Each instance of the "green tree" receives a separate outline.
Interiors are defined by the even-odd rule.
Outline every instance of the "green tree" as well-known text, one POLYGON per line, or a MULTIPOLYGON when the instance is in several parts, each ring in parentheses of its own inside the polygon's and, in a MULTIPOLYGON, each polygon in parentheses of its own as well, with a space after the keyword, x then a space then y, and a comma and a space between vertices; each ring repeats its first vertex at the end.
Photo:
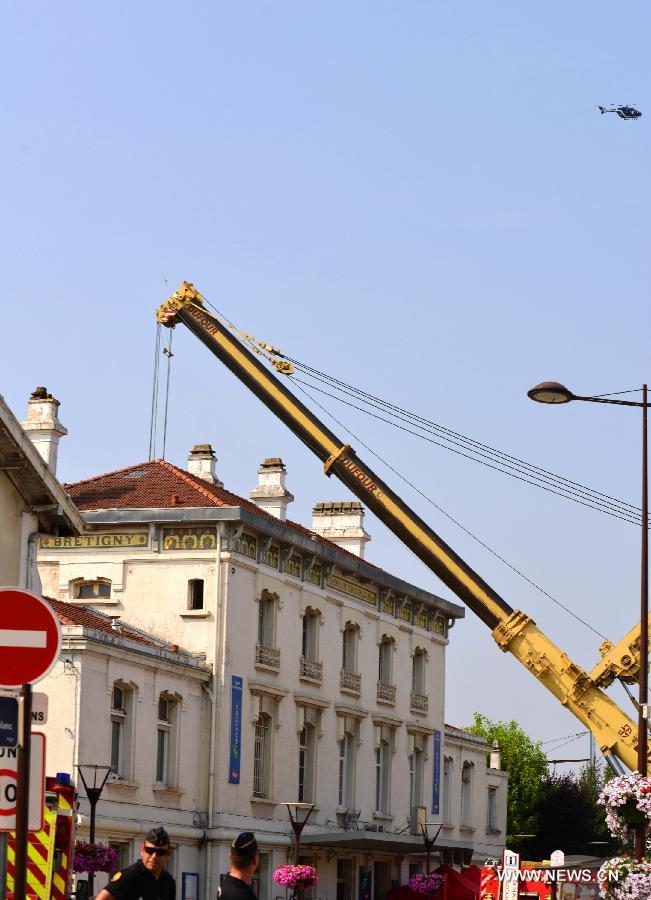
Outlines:
POLYGON ((473 725, 467 729, 473 733, 485 737, 490 745, 497 740, 501 753, 501 768, 509 772, 507 811, 507 833, 509 837, 509 848, 518 849, 520 841, 512 836, 520 834, 537 834, 539 808, 543 795, 544 784, 547 777, 547 758, 539 743, 534 742, 514 720, 508 722, 492 721, 480 713, 475 713, 473 725))
POLYGON ((528 858, 538 860, 548 859, 553 850, 560 849, 566 853, 596 856, 613 856, 620 850, 620 842, 611 838, 605 824, 605 809, 596 802, 604 777, 601 767, 588 765, 583 768, 577 777, 572 772, 561 775, 551 774, 545 780, 539 805, 536 837, 524 843, 523 851, 528 858))

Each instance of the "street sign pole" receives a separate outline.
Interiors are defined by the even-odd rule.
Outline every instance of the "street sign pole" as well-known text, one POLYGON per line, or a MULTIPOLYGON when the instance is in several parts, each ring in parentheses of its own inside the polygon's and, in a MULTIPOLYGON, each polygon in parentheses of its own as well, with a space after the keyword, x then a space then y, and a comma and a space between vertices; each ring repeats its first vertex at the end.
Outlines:
POLYGON ((16 831, 15 862, 15 879, 14 900, 25 900, 27 864, 29 788, 29 780, 31 745, 32 686, 29 682, 21 687, 21 713, 19 725, 20 730, 17 757, 16 831))
POLYGON ((8 832, 0 832, 0 897, 6 897, 7 891, 6 883, 7 865, 7 858, 8 836, 8 832))

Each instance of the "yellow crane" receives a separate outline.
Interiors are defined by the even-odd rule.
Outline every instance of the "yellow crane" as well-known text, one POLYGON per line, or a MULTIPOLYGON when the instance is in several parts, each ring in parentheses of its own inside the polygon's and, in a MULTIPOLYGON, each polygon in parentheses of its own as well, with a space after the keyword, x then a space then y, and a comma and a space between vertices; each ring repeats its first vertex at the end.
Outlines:
MULTIPOLYGON (((157 311, 157 321, 170 328, 181 322, 205 344, 322 462, 326 476, 335 475, 488 626, 499 649, 510 653, 548 689, 594 736, 601 751, 616 769, 623 770, 618 762, 635 771, 637 760, 637 726, 604 691, 616 678, 630 684, 637 680, 640 664, 640 624, 616 644, 606 640, 600 648, 601 659, 589 673, 575 663, 542 632, 525 612, 513 609, 476 573, 358 457, 354 450, 335 435, 215 316, 206 309, 203 297, 190 283, 185 282, 157 311)), ((267 357, 280 375, 292 375, 293 367, 286 359, 267 357)), ((260 344, 271 355, 281 356, 274 348, 260 344)))

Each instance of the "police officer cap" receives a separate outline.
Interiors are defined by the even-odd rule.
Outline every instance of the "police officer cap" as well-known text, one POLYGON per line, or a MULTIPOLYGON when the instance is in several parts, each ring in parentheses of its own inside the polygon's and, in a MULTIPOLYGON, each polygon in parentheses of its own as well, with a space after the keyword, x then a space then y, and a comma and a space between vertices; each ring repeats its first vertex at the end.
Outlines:
POLYGON ((144 840, 149 843, 157 847, 169 846, 170 842, 169 836, 163 827, 159 826, 149 830, 145 836, 144 840))
POLYGON ((257 842, 253 832, 243 832, 234 840, 231 846, 235 852, 251 855, 257 852, 257 842))

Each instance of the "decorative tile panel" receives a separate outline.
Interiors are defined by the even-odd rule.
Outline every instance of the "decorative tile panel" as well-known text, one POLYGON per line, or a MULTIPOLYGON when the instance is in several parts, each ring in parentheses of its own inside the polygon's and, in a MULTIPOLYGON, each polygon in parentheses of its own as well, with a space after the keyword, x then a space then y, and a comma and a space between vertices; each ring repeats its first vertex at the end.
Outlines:
POLYGON ((242 555, 252 559, 257 559, 257 539, 253 536, 243 533, 242 535, 234 540, 233 547, 234 551, 242 555))
POLYGON ((327 577, 326 583, 327 587, 331 588, 354 598, 377 609, 378 599, 377 593, 361 586, 356 583, 332 574, 327 577))
POLYGON ((167 551, 178 550, 217 550, 217 544, 216 529, 205 527, 172 527, 163 529, 163 550, 167 551))

